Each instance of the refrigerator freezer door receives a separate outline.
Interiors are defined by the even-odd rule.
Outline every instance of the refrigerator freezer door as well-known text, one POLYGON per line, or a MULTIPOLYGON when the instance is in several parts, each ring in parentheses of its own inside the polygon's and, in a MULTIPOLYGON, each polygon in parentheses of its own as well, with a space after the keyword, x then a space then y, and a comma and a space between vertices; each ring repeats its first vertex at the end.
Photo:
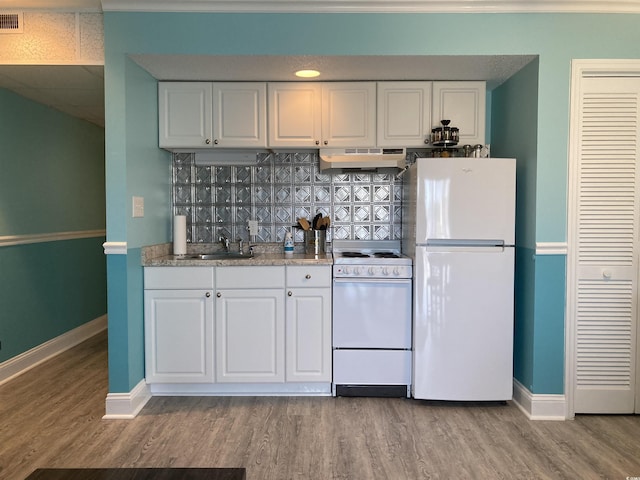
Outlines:
POLYGON ((416 249, 414 302, 414 367, 413 396, 420 399, 463 401, 487 401, 508 400, 512 398, 513 357, 513 302, 514 248, 466 248, 452 249, 420 247, 416 249))
POLYGON ((417 160, 416 244, 427 244, 429 240, 503 240, 505 245, 514 245, 515 237, 515 183, 516 163, 515 159, 494 158, 421 158, 417 160))

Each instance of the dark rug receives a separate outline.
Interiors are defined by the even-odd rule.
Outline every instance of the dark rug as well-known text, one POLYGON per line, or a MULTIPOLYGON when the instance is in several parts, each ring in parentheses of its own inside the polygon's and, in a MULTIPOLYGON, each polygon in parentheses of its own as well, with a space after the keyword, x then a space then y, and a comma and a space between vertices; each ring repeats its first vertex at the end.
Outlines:
POLYGON ((246 480, 246 468, 123 468, 77 469, 44 469, 36 470, 24 480, 246 480))

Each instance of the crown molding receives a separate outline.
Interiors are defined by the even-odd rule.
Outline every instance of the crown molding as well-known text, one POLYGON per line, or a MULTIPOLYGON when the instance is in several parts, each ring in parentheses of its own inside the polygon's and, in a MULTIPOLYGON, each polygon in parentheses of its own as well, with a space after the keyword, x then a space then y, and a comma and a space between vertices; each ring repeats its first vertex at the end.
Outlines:
POLYGON ((640 13, 640 0, 615 0, 603 2, 602 0, 424 0, 181 0, 139 0, 135 2, 128 0, 102 0, 103 11, 140 12, 207 12, 272 13, 457 13, 640 13))

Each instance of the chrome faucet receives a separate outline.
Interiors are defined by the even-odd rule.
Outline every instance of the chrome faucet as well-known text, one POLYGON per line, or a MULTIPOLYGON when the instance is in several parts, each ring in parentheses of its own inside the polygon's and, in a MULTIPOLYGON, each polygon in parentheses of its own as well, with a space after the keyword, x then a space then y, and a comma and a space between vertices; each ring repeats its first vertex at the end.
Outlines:
POLYGON ((223 244, 224 247, 226 252, 230 251, 229 250, 229 239, 223 235, 219 237, 219 241, 223 244))
POLYGON ((242 256, 244 254, 243 249, 243 240, 240 238, 238 238, 239 250, 239 252, 242 256))

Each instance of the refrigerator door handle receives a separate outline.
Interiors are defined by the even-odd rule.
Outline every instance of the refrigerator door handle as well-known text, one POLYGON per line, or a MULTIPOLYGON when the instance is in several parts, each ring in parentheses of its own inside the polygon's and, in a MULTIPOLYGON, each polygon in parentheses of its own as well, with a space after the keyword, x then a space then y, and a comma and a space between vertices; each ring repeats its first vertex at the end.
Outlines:
POLYGON ((501 239, 449 239, 445 240, 441 239, 428 239, 425 246, 433 246, 454 247, 458 246, 465 247, 482 247, 486 246, 495 247, 505 247, 505 241, 501 239))
POLYGON ((426 245, 424 247, 426 252, 434 253, 441 252, 461 252, 484 253, 491 253, 500 254, 513 247, 505 246, 482 245, 478 246, 474 245, 426 245))

